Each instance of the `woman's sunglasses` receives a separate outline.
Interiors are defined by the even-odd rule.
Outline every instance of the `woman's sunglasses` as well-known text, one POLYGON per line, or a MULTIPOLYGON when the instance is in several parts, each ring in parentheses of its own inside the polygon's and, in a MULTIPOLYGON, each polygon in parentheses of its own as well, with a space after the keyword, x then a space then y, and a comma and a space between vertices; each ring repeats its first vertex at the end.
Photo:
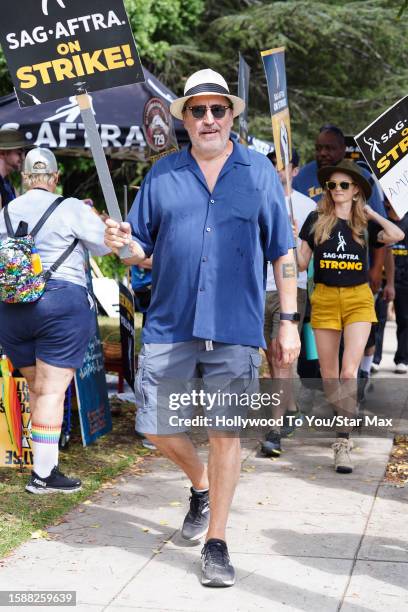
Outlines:
POLYGON ((216 104, 210 106, 202 105, 188 106, 184 107, 184 111, 189 110, 191 111, 192 115, 195 119, 203 119, 207 111, 210 110, 212 114, 215 119, 221 119, 225 116, 227 109, 231 109, 233 106, 227 106, 216 104))
POLYGON ((351 187, 350 186, 355 184, 356 183, 345 181, 336 182, 338 181, 329 180, 331 181, 326 181, 326 188, 331 191, 335 189, 339 186, 341 190, 347 190, 351 187))

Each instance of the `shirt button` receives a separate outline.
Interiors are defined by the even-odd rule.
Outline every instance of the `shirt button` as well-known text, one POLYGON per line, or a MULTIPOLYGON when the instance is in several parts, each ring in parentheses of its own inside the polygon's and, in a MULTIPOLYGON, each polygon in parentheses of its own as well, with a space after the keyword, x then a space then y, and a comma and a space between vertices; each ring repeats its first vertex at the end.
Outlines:
POLYGON ((202 260, 202 262, 207 262, 208 258, 207 257, 203 257, 202 260))
POLYGON ((207 232, 211 232, 211 228, 207 227, 206 230, 207 232))
POLYGON ((210 202, 212 204, 216 203, 215 202, 215 200, 211 199, 210 202))
POLYGON ((200 290, 200 292, 204 292, 205 289, 201 287, 200 290))

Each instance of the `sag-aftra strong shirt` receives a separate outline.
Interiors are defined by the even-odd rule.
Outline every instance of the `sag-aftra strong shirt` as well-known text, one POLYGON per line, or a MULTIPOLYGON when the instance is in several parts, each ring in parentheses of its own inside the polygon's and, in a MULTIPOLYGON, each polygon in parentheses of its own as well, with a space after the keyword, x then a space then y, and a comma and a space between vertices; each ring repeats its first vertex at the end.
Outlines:
POLYGON ((314 211, 309 214, 302 228, 299 235, 302 240, 306 241, 313 252, 314 258, 314 282, 337 287, 355 286, 368 282, 368 259, 367 255, 368 247, 381 248, 384 244, 377 242, 377 237, 382 228, 379 224, 369 221, 366 234, 362 236, 363 244, 360 244, 353 239, 352 233, 347 221, 339 218, 331 233, 329 239, 315 246, 315 240, 313 228, 316 222, 318 213, 314 211))

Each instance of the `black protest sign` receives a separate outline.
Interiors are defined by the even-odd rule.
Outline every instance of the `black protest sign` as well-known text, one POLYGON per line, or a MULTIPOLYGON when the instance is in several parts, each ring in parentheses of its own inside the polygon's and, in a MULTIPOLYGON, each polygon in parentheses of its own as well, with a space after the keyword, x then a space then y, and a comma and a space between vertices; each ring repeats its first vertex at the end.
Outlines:
POLYGON ((285 49, 282 47, 261 52, 268 88, 273 134, 277 163, 277 169, 281 170, 290 162, 292 145, 291 144, 291 132, 289 108, 288 104, 286 74, 285 63, 285 49))
POLYGON ((360 150, 353 136, 349 135, 345 135, 346 152, 345 157, 354 161, 359 161, 362 157, 361 151, 360 150))
POLYGON ((0 1, 3 16, 0 25, 0 40, 13 81, 20 106, 29 106, 84 93, 144 81, 142 68, 124 5, 122 0, 35 0, 20 0, 16 2, 0 1))
POLYGON ((242 98, 245 102, 245 109, 239 116, 239 135, 241 144, 248 146, 248 111, 249 91, 250 69, 241 54, 239 54, 239 62, 238 85, 238 97, 242 98))
MULTIPOLYGON (((103 348, 100 336, 98 320, 95 307, 93 308, 94 320, 94 331, 89 341, 87 349, 82 366, 76 370, 74 378, 82 438, 84 446, 90 445, 98 438, 104 435, 112 430, 112 424, 105 369, 103 348)), ((90 267, 89 255, 85 263, 86 271, 87 289, 92 298, 94 304, 95 298, 93 292, 92 279, 90 267)))
POLYGON ((402 218, 408 210, 408 95, 386 111, 359 134, 355 138, 357 143, 374 174, 378 179, 385 195, 392 205, 398 216, 402 218))
POLYGON ((120 333, 122 353, 122 362, 124 378, 132 389, 134 389, 135 377, 135 340, 134 317, 135 312, 133 294, 125 285, 119 282, 120 296, 120 308, 119 312, 120 316, 120 333))

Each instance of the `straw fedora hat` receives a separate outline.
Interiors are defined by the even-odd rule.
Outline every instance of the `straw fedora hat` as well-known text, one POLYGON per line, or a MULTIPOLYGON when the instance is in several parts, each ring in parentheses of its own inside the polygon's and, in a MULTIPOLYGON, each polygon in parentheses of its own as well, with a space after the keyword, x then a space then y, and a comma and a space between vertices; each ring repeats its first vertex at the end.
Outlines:
POLYGON ((0 129, 0 150, 11 150, 24 148, 28 148, 32 146, 25 138, 24 134, 20 131, 16 129, 0 129))
POLYGON ((213 95, 220 95, 229 99, 233 106, 233 118, 242 113, 245 108, 245 104, 244 100, 237 96, 231 95, 227 84, 224 78, 218 73, 210 69, 203 69, 192 74, 186 82, 184 90, 184 96, 177 99, 172 102, 170 108, 171 114, 178 119, 183 120, 183 110, 186 103, 190 98, 195 97, 213 95))
POLYGON ((334 172, 342 172, 349 175, 353 180, 361 189, 365 195, 366 201, 371 197, 372 189, 370 182, 363 173, 363 169, 357 164, 349 159, 345 158, 335 166, 327 166, 323 167, 318 170, 318 179, 321 186, 325 189, 326 183, 334 172))

